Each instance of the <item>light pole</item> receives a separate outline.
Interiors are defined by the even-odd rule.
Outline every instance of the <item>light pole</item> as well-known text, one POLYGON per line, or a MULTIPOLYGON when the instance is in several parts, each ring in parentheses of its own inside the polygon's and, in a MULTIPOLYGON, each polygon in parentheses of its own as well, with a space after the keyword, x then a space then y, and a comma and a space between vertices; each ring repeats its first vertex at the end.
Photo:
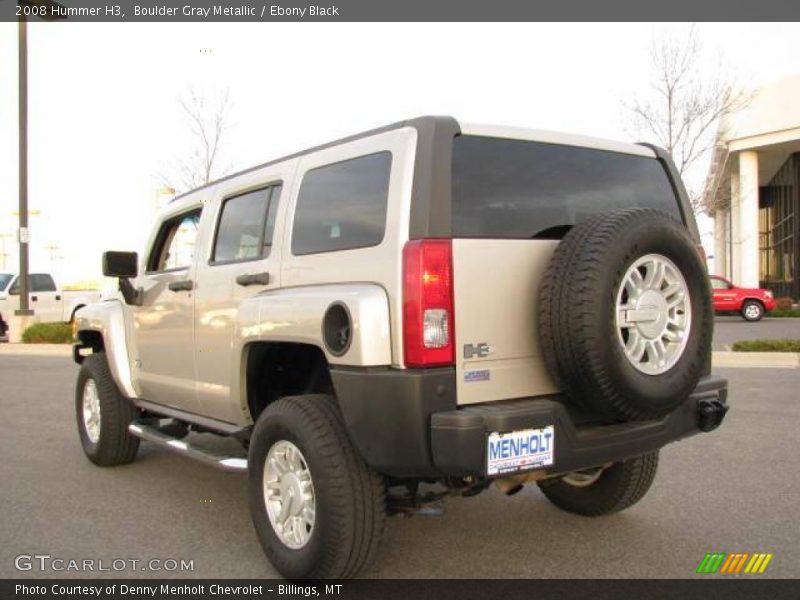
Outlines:
POLYGON ((31 316, 34 312, 29 308, 28 279, 29 258, 28 251, 29 240, 28 223, 28 171, 27 164, 28 154, 27 131, 27 110, 28 106, 27 93, 27 25, 25 15, 20 15, 18 26, 19 110, 19 226, 18 232, 19 252, 19 309, 14 313, 19 316, 31 316))
MULTIPOLYGON (((22 317, 32 316, 33 312, 29 307, 28 283, 29 261, 28 199, 28 120, 27 21, 21 10, 18 23, 18 50, 19 138, 19 227, 18 231, 19 253, 19 309, 15 311, 16 315, 22 317)), ((22 7, 48 7, 41 19, 50 20, 60 18, 54 15, 53 7, 59 5, 51 0, 21 0, 18 4, 22 7)))

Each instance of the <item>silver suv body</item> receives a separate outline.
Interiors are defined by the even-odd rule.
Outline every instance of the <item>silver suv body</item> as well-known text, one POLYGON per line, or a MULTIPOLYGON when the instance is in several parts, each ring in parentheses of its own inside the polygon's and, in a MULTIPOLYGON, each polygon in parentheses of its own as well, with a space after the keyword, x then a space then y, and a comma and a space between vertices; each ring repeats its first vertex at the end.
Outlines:
MULTIPOLYGON (((685 352, 694 351, 691 389, 665 408, 639 414, 622 403, 615 414, 569 403, 577 393, 560 358, 562 329, 542 337, 551 304, 569 298, 566 288, 551 296, 543 287, 557 250, 577 225, 624 211, 673 219, 690 245, 699 246, 697 229, 682 185, 668 157, 656 148, 546 132, 462 124, 448 117, 424 117, 358 135, 247 170, 183 195, 166 208, 141 254, 108 254, 106 274, 121 276, 122 297, 86 307, 77 314, 76 362, 101 354, 120 399, 131 406, 129 435, 165 443, 174 432, 209 431, 250 440, 249 464, 256 488, 269 478, 285 497, 262 496, 263 524, 254 513, 257 531, 272 562, 288 576, 343 576, 355 574, 365 561, 330 566, 309 549, 321 522, 285 525, 309 508, 295 499, 310 492, 297 481, 320 476, 299 437, 272 438, 257 459, 253 447, 260 420, 282 422, 279 407, 288 398, 302 406, 330 403, 336 420, 361 467, 380 479, 380 489, 405 488, 406 494, 390 494, 389 509, 420 505, 419 482, 438 482, 450 493, 477 492, 496 480, 506 492, 532 480, 557 480, 570 485, 601 474, 611 465, 648 456, 670 441, 719 425, 725 410, 725 381, 708 375, 709 347, 683 349, 694 326, 710 339, 711 322, 688 304, 692 281, 679 259, 653 259, 638 271, 651 279, 647 294, 630 292, 617 280, 618 301, 609 317, 618 327, 604 344, 619 344, 624 368, 647 385, 659 384, 655 374, 680 370, 685 352), (267 468, 279 453, 298 457, 291 475, 267 468), (664 266, 684 275, 651 282, 664 266)), ((101 441, 103 402, 92 400, 90 372, 78 394, 79 428, 91 459, 101 441), (91 418, 100 423, 94 436, 89 435, 91 418)), ((247 468, 244 458, 219 457, 218 465, 247 468)), ((172 443, 197 457, 209 457, 189 442, 172 443)), ((314 508, 323 499, 318 485, 311 494, 314 508)), ((569 302, 558 310, 568 319, 569 302)))

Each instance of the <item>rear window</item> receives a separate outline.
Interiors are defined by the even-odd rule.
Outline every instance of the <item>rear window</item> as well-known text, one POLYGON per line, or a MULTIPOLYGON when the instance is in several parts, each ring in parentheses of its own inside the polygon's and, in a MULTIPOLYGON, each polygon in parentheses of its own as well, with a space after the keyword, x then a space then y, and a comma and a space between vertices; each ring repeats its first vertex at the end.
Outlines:
POLYGON ((385 233, 388 190, 392 156, 390 152, 381 152, 344 161, 310 170, 304 177, 299 191, 292 235, 292 254, 299 255, 368 247, 380 244, 385 233))
POLYGON ((665 171, 656 159, 601 150, 536 142, 476 136, 456 136, 453 149, 452 232, 454 237, 528 239, 560 239, 569 227, 587 218, 610 210, 633 207, 648 207, 660 209, 681 219, 680 209, 665 171))

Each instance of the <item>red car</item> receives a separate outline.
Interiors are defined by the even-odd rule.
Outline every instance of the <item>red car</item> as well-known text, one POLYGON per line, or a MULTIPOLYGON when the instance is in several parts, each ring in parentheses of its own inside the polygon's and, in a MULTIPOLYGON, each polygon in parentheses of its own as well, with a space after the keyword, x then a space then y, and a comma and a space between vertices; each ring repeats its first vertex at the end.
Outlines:
POLYGON ((713 292, 714 308, 716 313, 727 312, 738 312, 746 321, 759 321, 765 313, 775 308, 775 302, 772 292, 768 290, 743 288, 737 287, 727 280, 718 276, 710 276, 713 292))

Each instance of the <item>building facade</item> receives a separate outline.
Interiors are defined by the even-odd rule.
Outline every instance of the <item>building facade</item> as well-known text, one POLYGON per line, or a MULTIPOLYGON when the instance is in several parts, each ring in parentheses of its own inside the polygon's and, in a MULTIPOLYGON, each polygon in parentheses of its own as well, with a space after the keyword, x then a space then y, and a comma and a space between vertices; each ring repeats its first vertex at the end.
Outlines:
POLYGON ((715 218, 714 271, 743 287, 764 287, 772 290, 776 297, 788 296, 800 300, 800 145, 800 76, 794 76, 763 87, 758 90, 748 105, 722 123, 706 185, 704 199, 708 213, 715 218))

